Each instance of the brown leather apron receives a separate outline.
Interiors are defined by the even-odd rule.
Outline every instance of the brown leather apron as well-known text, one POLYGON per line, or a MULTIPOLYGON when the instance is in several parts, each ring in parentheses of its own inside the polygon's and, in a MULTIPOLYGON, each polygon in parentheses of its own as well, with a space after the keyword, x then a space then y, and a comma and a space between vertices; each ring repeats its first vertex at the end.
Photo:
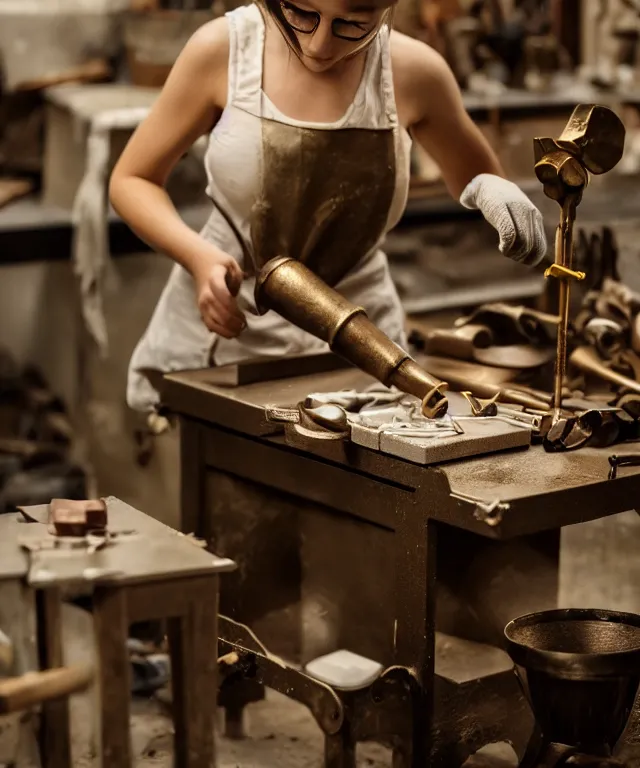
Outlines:
POLYGON ((265 118, 255 118, 261 120, 262 148, 261 191, 251 211, 251 232, 252 252, 247 259, 256 274, 267 261, 278 256, 297 258, 331 286, 336 285, 373 250, 385 232, 395 190, 396 178, 394 138, 392 129, 324 129, 300 127, 265 118))

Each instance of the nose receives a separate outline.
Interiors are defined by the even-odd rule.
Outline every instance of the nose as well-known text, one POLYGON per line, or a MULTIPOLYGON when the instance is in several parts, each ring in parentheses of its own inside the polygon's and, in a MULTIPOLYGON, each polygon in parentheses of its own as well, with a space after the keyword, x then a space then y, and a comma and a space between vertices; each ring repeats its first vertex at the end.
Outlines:
POLYGON ((320 23, 309 41, 307 48, 307 54, 314 58, 330 58, 332 53, 333 37, 331 23, 328 19, 321 18, 320 23))

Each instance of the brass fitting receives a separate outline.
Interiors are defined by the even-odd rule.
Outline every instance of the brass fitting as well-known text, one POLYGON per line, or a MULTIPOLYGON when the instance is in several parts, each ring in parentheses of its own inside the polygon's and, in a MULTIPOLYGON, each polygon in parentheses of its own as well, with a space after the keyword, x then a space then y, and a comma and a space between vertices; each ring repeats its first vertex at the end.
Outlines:
POLYGON ((302 263, 290 257, 278 257, 267 262, 257 277, 255 291, 256 306, 261 314, 271 309, 295 325, 329 344, 332 351, 375 378, 386 386, 396 386, 399 390, 422 399, 422 413, 430 419, 445 415, 449 403, 443 392, 448 385, 432 377, 398 345, 392 341, 369 320, 364 309, 353 304, 326 283, 302 263))
POLYGON ((554 263, 545 270, 544 277, 547 278, 552 277, 560 279, 572 279, 578 281, 583 281, 586 277, 586 273, 579 271, 575 271, 559 264, 554 263))
POLYGON ((589 174, 602 174, 612 170, 622 157, 624 151, 625 133, 624 125, 613 111, 605 107, 596 105, 579 105, 575 109, 561 136, 557 139, 547 138, 534 138, 535 174, 542 184, 546 196, 558 202, 561 208, 560 221, 556 234, 555 263, 546 270, 545 277, 553 277, 560 280, 559 293, 559 316, 553 402, 554 421, 560 418, 562 397, 567 359, 567 341, 569 317, 571 280, 585 280, 586 274, 572 269, 573 249, 573 229, 576 217, 576 211, 589 180, 589 174))

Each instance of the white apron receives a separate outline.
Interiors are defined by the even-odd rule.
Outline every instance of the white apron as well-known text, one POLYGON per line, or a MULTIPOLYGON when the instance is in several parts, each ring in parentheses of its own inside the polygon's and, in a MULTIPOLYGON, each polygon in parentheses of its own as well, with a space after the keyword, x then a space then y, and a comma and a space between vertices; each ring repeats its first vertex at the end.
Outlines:
POLYGON ((353 102, 341 120, 331 123, 304 123, 287 117, 278 111, 261 89, 265 24, 258 7, 251 4, 227 14, 230 38, 228 99, 226 107, 211 134, 205 161, 208 180, 207 192, 215 207, 201 235, 235 258, 251 276, 241 287, 238 301, 247 318, 247 327, 238 338, 228 340, 209 332, 200 317, 193 279, 183 267, 175 265, 146 331, 135 350, 130 366, 126 400, 132 408, 147 411, 159 406, 159 396, 144 371, 166 372, 237 363, 250 359, 302 355, 328 350, 327 345, 272 312, 259 316, 254 303, 255 273, 273 255, 298 257, 354 303, 365 308, 371 320, 395 342, 405 347, 404 313, 383 252, 378 247, 386 232, 398 222, 406 203, 409 181, 410 137, 398 124, 391 69, 388 27, 383 26, 367 50, 364 74, 353 102))

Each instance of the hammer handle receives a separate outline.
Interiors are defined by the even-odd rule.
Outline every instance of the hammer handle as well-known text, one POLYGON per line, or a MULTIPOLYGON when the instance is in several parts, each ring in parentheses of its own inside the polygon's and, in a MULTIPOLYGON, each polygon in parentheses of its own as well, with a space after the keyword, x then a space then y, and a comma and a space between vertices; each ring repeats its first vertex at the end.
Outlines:
POLYGON ((231 295, 235 298, 238 294, 240 290, 242 281, 227 271, 225 278, 225 282, 228 289, 231 295))
POLYGON ((60 698, 86 690, 94 678, 93 668, 89 665, 75 665, 70 667, 62 667, 49 670, 27 673, 22 676, 0 680, 0 715, 26 710, 47 701, 60 698))

